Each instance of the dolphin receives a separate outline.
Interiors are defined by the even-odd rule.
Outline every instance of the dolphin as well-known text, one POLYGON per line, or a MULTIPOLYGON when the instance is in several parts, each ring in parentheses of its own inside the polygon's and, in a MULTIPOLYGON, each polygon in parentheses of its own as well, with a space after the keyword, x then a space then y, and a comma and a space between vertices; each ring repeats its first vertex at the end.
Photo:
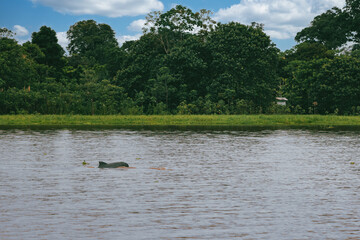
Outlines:
POLYGON ((97 167, 102 168, 114 168, 125 167, 129 167, 129 165, 128 164, 124 162, 120 162, 110 163, 108 164, 104 162, 100 161, 99 162, 99 166, 97 167))

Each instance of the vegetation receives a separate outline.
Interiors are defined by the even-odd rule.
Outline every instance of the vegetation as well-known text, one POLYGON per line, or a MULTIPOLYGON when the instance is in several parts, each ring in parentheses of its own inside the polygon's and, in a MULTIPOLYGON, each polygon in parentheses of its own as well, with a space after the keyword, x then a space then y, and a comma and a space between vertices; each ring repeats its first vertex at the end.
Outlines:
POLYGON ((78 126, 101 127, 112 126, 110 127, 139 126, 205 126, 250 127, 314 127, 322 127, 329 128, 339 126, 360 126, 360 116, 338 116, 330 115, 326 116, 318 115, 169 115, 165 116, 161 115, 99 115, 94 116, 84 115, 0 115, 0 126, 50 126, 59 127, 78 126))
POLYGON ((0 114, 29 114, 132 115, 190 115, 283 114, 309 114, 360 115, 360 57, 359 0, 347 0, 344 9, 334 8, 316 17, 311 25, 297 34, 296 39, 300 43, 293 48, 281 53, 263 31, 263 25, 254 23, 249 26, 233 22, 225 24, 217 23, 211 19, 211 12, 206 10, 194 12, 190 9, 180 5, 166 12, 153 12, 148 15, 143 34, 139 40, 126 42, 119 47, 113 29, 108 24, 100 24, 92 20, 80 21, 71 26, 67 33, 69 41, 68 56, 58 43, 55 31, 45 25, 38 32, 33 32, 31 41, 21 45, 15 40, 12 32, 4 28, 0 28, 0 114), (289 99, 287 106, 280 106, 275 103, 275 97, 285 97, 289 99), (345 52, 341 47, 351 42, 355 44, 345 52))
POLYGON ((335 7, 320 15, 315 17, 310 26, 304 29, 297 34, 295 39, 298 41, 302 41, 319 42, 331 49, 335 49, 342 46, 342 45, 352 41, 355 42, 353 49, 358 49, 360 42, 360 0, 346 0, 346 6, 342 9, 335 7))

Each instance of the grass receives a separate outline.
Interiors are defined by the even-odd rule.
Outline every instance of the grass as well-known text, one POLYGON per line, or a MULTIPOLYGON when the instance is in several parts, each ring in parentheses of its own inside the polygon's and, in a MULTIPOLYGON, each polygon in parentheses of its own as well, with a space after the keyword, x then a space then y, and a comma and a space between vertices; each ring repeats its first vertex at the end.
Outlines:
POLYGON ((360 126, 360 116, 308 115, 164 115, 151 115, 147 116, 141 115, 99 115, 95 116, 81 115, 0 115, 0 126, 5 127, 47 126, 51 127, 72 126, 113 127, 146 126, 215 126, 238 127, 325 127, 348 126, 360 126))

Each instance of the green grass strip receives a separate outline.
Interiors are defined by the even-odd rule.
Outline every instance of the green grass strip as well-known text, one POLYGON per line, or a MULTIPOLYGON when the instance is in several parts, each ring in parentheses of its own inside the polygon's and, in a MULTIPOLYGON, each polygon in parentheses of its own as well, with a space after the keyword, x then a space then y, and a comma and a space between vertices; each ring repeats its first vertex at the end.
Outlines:
POLYGON ((120 126, 207 126, 252 127, 250 126, 265 127, 267 126, 280 127, 322 126, 334 127, 337 126, 360 126, 360 116, 310 115, 160 115, 103 115, 90 116, 88 115, 0 115, 0 126, 120 126))

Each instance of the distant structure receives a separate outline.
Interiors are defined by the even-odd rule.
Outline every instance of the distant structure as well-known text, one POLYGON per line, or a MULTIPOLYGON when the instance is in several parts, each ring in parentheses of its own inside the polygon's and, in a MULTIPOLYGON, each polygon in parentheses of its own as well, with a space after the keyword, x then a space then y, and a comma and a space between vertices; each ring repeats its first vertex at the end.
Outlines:
POLYGON ((277 105, 286 106, 286 104, 288 100, 287 98, 281 97, 276 97, 276 99, 277 105))

